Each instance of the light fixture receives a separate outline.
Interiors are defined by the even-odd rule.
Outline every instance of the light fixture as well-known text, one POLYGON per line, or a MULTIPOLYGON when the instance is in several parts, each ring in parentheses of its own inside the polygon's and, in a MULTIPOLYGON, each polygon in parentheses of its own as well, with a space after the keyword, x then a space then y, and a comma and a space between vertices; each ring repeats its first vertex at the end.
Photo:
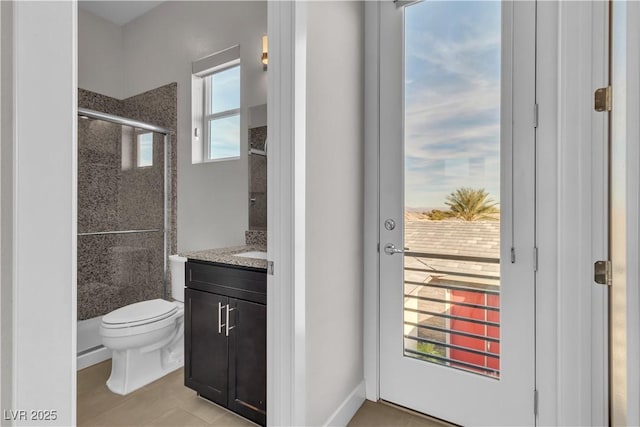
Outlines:
POLYGON ((266 35, 262 36, 262 53, 261 60, 263 65, 263 69, 267 71, 268 61, 268 37, 269 36, 266 35))

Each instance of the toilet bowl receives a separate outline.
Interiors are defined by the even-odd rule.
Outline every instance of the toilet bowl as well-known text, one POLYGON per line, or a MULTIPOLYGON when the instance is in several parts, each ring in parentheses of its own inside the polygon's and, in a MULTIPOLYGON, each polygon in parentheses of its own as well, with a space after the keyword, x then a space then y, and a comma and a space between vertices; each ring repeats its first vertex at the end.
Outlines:
POLYGON ((170 302, 162 299, 157 299, 131 304, 113 311, 102 318, 100 333, 103 345, 112 351, 112 370, 106 386, 113 392, 124 395, 142 387, 183 366, 184 362, 184 348, 183 344, 184 332, 184 265, 186 258, 173 255, 169 257, 172 280, 172 295, 175 301, 170 302))

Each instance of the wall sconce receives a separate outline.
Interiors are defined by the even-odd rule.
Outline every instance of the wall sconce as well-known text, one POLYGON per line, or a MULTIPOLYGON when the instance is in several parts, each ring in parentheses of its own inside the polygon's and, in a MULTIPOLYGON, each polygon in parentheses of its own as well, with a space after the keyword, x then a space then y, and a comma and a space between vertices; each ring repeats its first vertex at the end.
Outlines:
POLYGON ((262 36, 262 54, 261 59, 263 66, 263 70, 265 71, 267 70, 268 62, 268 37, 269 36, 266 35, 262 36))

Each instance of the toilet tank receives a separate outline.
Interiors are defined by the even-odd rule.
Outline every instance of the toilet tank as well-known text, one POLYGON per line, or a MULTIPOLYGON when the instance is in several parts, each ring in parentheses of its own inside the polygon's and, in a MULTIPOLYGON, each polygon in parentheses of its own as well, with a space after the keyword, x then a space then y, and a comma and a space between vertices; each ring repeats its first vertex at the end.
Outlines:
POLYGON ((185 275, 185 265, 187 258, 176 255, 170 255, 169 258, 171 278, 171 295, 173 299, 184 303, 185 275))

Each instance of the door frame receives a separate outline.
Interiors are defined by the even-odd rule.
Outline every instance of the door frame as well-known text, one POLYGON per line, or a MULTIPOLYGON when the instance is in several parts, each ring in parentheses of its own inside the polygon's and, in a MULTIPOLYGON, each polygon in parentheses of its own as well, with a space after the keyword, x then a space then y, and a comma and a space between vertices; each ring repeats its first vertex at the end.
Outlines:
POLYGON ((538 163, 545 172, 538 175, 538 242, 540 250, 540 266, 538 274, 537 377, 540 411, 538 421, 541 425, 606 425, 608 421, 608 407, 607 290, 593 281, 593 265, 596 260, 607 259, 607 170, 606 166, 607 116, 593 110, 593 93, 596 88, 605 86, 608 79, 607 70, 608 18, 606 2, 538 2, 538 22, 548 23, 544 30, 538 31, 537 100, 539 105, 538 150, 538 163))
POLYGON ((268 134, 270 141, 278 141, 269 145, 269 155, 267 159, 267 181, 269 197, 267 203, 267 244, 268 260, 274 263, 273 274, 267 276, 267 425, 304 425, 306 421, 306 363, 305 292, 306 284, 305 273, 306 163, 305 159, 306 133, 306 6, 305 2, 268 0, 268 18, 269 58, 267 107, 268 111, 268 134))
POLYGON ((610 289, 610 307, 613 312, 610 316, 612 336, 610 344, 611 396, 609 402, 611 406, 610 425, 640 425, 640 410, 637 403, 640 398, 640 370, 637 362, 640 357, 640 333, 637 326, 640 322, 640 267, 638 263, 640 236, 640 171, 640 151, 638 144, 640 137, 640 124, 637 118, 640 114, 640 32, 635 24, 640 18, 640 6, 634 2, 613 1, 612 33, 614 53, 619 45, 626 45, 622 58, 612 55, 612 69, 613 75, 611 79, 613 98, 611 116, 612 123, 616 123, 619 116, 626 116, 621 126, 611 129, 611 149, 614 154, 610 162, 612 166, 610 208, 614 219, 611 229, 609 259, 612 263, 612 285, 610 289), (625 13, 619 14, 616 4, 624 4, 625 13), (620 24, 619 19, 627 20, 623 28, 620 24), (625 220, 616 223, 621 216, 625 220))
MULTIPOLYGON (((1 401, 4 409, 48 409, 39 407, 44 403, 57 412, 59 425, 74 425, 76 418, 76 211, 75 182, 77 102, 77 0, 50 4, 44 9, 41 4, 16 2, 2 11, 3 32, 13 36, 2 39, 2 90, 12 95, 2 98, 2 154, 9 154, 13 158, 2 158, 2 246, 9 249, 2 253, 2 332, 1 401), (59 368, 53 373, 40 363, 41 353, 32 349, 49 341, 51 328, 59 332, 48 357, 59 368), (37 154, 50 148, 52 129, 61 148, 54 162, 37 154), (47 174, 49 187, 56 186, 56 197, 42 197, 42 174, 47 174), (47 126, 34 127, 30 120, 34 115, 45 118, 47 126), (44 317, 49 318, 49 330, 30 324, 44 317), (30 263, 34 259, 42 259, 47 268, 33 269, 30 263), (48 33, 48 43, 32 36, 44 30, 48 33), (43 68, 50 71, 43 83, 40 72, 43 68), (42 199, 48 202, 46 216, 41 208, 42 199), (49 389, 64 389, 64 393, 50 394, 49 389), (40 286, 51 281, 63 287, 40 286), (46 88, 48 97, 42 98, 42 87, 46 88), (41 245, 46 240, 50 247, 41 245)), ((276 263, 275 275, 268 278, 268 424, 273 425, 301 425, 305 423, 304 274, 305 162, 295 160, 304 159, 306 99, 306 5, 302 3, 268 0, 268 34, 270 41, 268 85, 269 135, 279 143, 269 147, 269 258, 276 263)))
MULTIPOLYGON (((627 277, 627 325, 640 325, 640 263, 636 263, 640 256, 640 184, 627 186, 627 230, 628 236, 633 236, 627 239, 627 258, 628 262, 627 277)), ((629 47, 627 54, 627 114, 631 117, 640 117, 640 28, 636 25, 628 25, 627 42, 629 47)), ((636 361, 640 360, 640 332, 636 326, 628 330, 629 334, 627 341, 627 360, 632 362, 627 364, 627 402, 640 402, 640 367, 636 361)), ((640 148, 638 142, 640 138, 640 121, 634 120, 627 122, 627 154, 627 182, 640 183, 640 148)), ((627 408, 627 425, 640 425, 640 407, 636 404, 630 404, 627 408)), ((630 22, 640 22, 640 5, 636 2, 629 2, 626 7, 630 22)))
MULTIPOLYGON (((541 2, 537 6, 537 34, 536 97, 539 108, 537 132, 537 169, 545 172, 536 174, 537 210, 536 237, 538 253, 536 304, 536 382, 538 409, 536 422, 541 425, 606 424, 607 409, 606 305, 605 290, 593 284, 593 260, 600 259, 606 247, 604 237, 605 212, 600 203, 605 200, 603 165, 596 154, 602 153, 606 139, 605 117, 594 115, 592 107, 592 88, 604 86, 605 62, 606 7, 599 2, 541 2), (579 301, 590 310, 580 310, 574 301, 579 301), (586 107, 575 110, 577 100, 586 107), (574 202, 583 208, 576 213, 574 202), (575 393, 576 389, 590 391, 582 394, 575 393), (591 184, 580 187, 581 181, 591 184), (593 41, 585 44, 581 40, 593 41)), ((379 399, 379 325, 380 291, 378 254, 379 234, 379 81, 380 15, 378 2, 366 2, 365 9, 365 193, 364 248, 365 309, 364 358, 366 398, 374 401, 379 399)))

